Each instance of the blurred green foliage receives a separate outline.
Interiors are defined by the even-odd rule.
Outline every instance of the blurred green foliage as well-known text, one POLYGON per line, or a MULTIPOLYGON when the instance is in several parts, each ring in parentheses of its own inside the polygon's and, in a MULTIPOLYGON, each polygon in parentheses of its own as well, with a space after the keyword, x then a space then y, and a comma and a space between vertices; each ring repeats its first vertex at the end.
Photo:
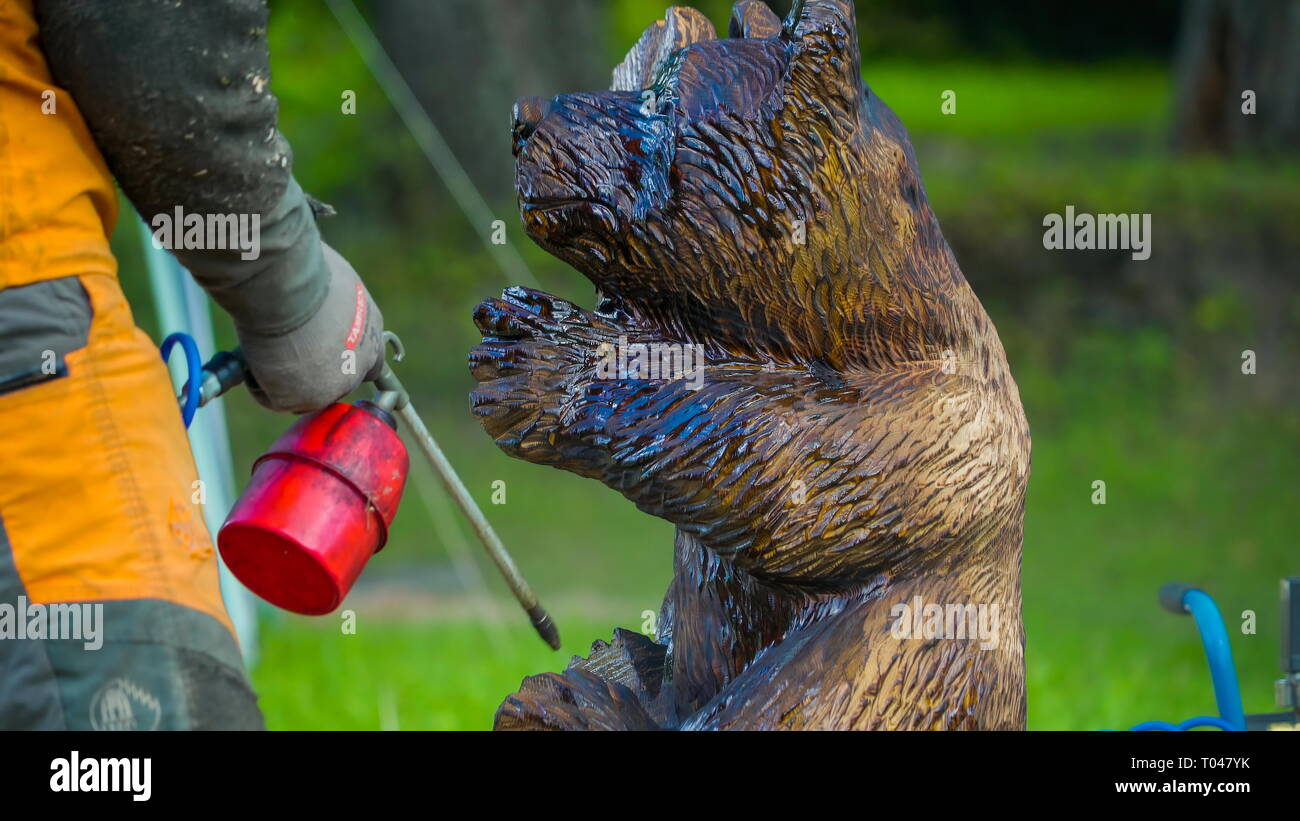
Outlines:
POLYGON ((870 88, 893 108, 911 132, 976 137, 990 137, 1022 143, 1047 133, 1114 128, 1150 130, 1164 123, 1165 112, 1161 102, 1169 94, 1169 79, 1163 70, 1149 62, 1118 62, 1095 65, 999 61, 943 60, 921 62, 896 58, 880 59, 863 57, 863 76, 870 88), (941 94, 949 89, 955 93, 955 114, 945 113, 941 108, 941 94))

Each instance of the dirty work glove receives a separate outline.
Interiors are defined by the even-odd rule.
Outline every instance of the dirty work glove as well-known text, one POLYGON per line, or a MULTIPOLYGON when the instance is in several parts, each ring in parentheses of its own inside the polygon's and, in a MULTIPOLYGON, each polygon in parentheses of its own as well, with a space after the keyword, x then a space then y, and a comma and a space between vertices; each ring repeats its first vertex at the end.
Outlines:
POLYGON ((351 265, 331 247, 321 241, 321 250, 330 276, 325 298, 320 307, 305 323, 285 333, 267 335, 236 326, 243 354, 252 373, 247 386, 259 403, 273 410, 302 413, 317 410, 341 398, 357 388, 362 382, 377 377, 384 364, 383 322, 381 313, 351 265))

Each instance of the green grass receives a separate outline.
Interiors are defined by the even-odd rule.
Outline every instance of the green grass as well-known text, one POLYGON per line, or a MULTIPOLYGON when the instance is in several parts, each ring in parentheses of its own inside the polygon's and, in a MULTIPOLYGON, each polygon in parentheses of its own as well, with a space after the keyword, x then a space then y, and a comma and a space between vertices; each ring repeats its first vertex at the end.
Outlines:
MULTIPOLYGON (((1203 376, 1219 363, 1196 360, 1154 333, 1125 336, 1092 335, 1079 339, 1069 358, 1049 369, 1026 352, 1017 371, 1034 433, 1034 463, 1027 504, 1023 578, 1031 729, 1120 728, 1148 719, 1178 720, 1217 711, 1193 620, 1168 614, 1156 605, 1156 590, 1168 580, 1196 583, 1216 596, 1228 624, 1248 712, 1269 711, 1277 663, 1277 578, 1300 572, 1292 539, 1300 520, 1294 501, 1293 458, 1300 446, 1300 426, 1294 416, 1261 408, 1251 376, 1225 384, 1203 376), (1257 634, 1242 634, 1242 613, 1256 612, 1257 634), (1093 481, 1106 482, 1106 505, 1092 504, 1093 481)), ((279 616, 266 626, 256 682, 272 728, 376 727, 481 729, 487 726, 496 707, 526 674, 561 669, 573 653, 585 654, 592 639, 608 639, 614 626, 639 629, 643 609, 655 609, 667 580, 671 544, 668 529, 590 482, 568 487, 567 477, 524 467, 510 477, 511 502, 488 510, 546 601, 555 608, 566 640, 564 653, 550 653, 506 603, 503 623, 452 618, 399 624, 358 611, 357 635, 342 635, 336 617, 313 621, 279 616), (572 604, 586 596, 597 604, 572 604)), ((386 550, 373 564, 397 571, 404 561, 386 550)), ((406 508, 407 527, 425 526, 424 512, 406 508)), ((424 590, 430 602, 455 591, 424 590)), ((469 461, 468 476, 482 473, 481 466, 469 461)))
POLYGON ((1218 599, 1236 654, 1247 712, 1273 710, 1271 681, 1278 676, 1278 577, 1300 573, 1291 535, 1300 521, 1294 505, 1293 459, 1300 441, 1296 415, 1261 409, 1252 377, 1208 378, 1219 367, 1232 373, 1235 362, 1190 357, 1149 332, 1124 339, 1096 337, 1083 339, 1061 371, 1047 375, 1026 367, 1021 378, 1035 434, 1034 463, 1027 502, 1024 583, 1031 728, 1123 727, 1147 719, 1175 720, 1216 712, 1203 656, 1193 621, 1158 609, 1155 591, 1168 580, 1200 585, 1218 599), (1092 504, 1093 481, 1106 482, 1106 505, 1092 504), (1242 634, 1243 612, 1256 612, 1257 633, 1242 634))
MULTIPOLYGON (((337 620, 327 618, 316 622, 295 619, 269 625, 262 630, 263 652, 268 661, 257 668, 254 679, 270 729, 489 729, 497 706, 525 675, 563 666, 557 660, 569 658, 548 649, 525 623, 487 631, 482 624, 454 621, 422 625, 385 623, 371 624, 359 620, 356 635, 341 634, 337 620)), ((599 631, 597 627, 568 616, 562 623, 570 637, 599 631)), ((588 647, 569 639, 566 650, 585 653, 588 647)))

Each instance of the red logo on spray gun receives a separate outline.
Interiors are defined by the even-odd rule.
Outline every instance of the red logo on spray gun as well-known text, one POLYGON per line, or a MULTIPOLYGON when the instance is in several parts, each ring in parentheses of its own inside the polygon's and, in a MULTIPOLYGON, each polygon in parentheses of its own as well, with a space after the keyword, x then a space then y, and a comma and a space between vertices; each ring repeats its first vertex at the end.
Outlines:
POLYGON ((355 306, 352 324, 346 339, 346 346, 347 350, 353 350, 360 341, 365 325, 367 310, 367 302, 365 289, 358 281, 355 286, 355 306))

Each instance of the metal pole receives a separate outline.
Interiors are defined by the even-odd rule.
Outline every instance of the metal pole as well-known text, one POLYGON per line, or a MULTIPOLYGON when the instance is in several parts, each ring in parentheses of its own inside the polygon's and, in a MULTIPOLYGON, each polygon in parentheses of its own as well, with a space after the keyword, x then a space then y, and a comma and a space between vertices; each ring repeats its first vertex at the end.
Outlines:
MULTIPOLYGON (((149 227, 140 221, 144 254, 159 326, 167 333, 181 331, 192 335, 202 352, 209 354, 216 350, 208 298, 177 259, 167 250, 155 247, 149 227)), ((200 479, 203 483, 205 502, 202 506, 205 523, 210 534, 216 534, 233 504, 235 485, 227 424, 222 400, 216 399, 205 405, 205 410, 196 416, 187 432, 200 479)), ((218 557, 220 585, 224 603, 238 637, 245 664, 250 667, 256 662, 258 650, 256 599, 229 571, 218 557)), ((179 394, 186 377, 178 371, 172 371, 173 386, 179 394)))

